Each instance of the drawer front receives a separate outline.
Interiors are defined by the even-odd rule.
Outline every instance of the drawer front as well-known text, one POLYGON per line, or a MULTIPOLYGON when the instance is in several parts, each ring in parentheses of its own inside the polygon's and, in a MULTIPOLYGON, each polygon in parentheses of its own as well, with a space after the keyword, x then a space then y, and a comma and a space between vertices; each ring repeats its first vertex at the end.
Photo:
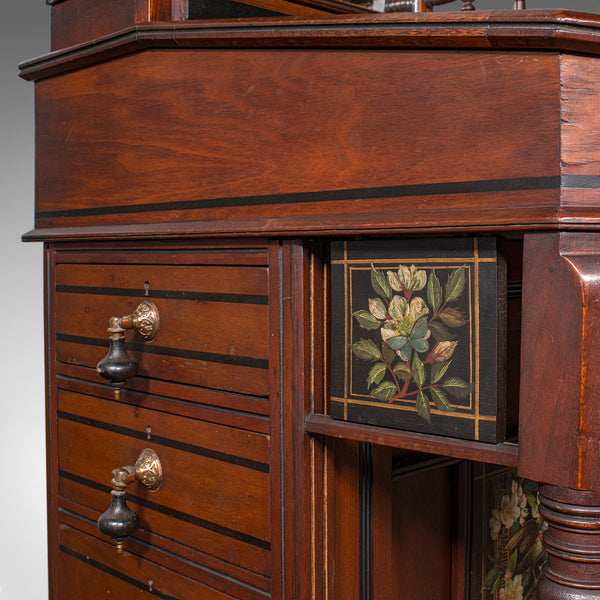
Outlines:
MULTIPOLYGON (((63 524, 59 529, 59 578, 58 597, 62 600, 96 600, 110 598, 123 599, 164 600, 180 600, 201 598, 203 600, 231 600, 231 595, 207 583, 197 581, 192 578, 153 561, 127 553, 119 556, 111 545, 87 534, 80 530, 63 524)), ((158 558, 168 562, 168 556, 158 558)), ((248 599, 257 597, 248 595, 248 599)))
POLYGON ((133 331, 127 334, 128 347, 140 366, 139 377, 181 383, 260 396, 268 396, 268 354, 269 350, 268 321, 268 273, 265 267, 212 265, 160 265, 60 264, 56 272, 56 358, 59 363, 94 368, 106 353, 108 335, 106 331, 110 316, 122 316, 132 313, 141 300, 149 297, 156 305, 160 314, 161 325, 158 337, 152 344, 144 343, 133 331))
POLYGON ((265 576, 269 576, 270 522, 269 499, 269 450, 267 436, 172 415, 62 391, 58 393, 58 461, 61 498, 96 510, 99 514, 108 508, 111 474, 115 467, 134 464, 139 453, 146 447, 152 448, 160 457, 165 479, 159 490, 152 493, 136 482, 127 489, 128 505, 140 515, 140 528, 191 547, 265 576))
POLYGON ((57 252, 51 273, 50 332, 53 361, 52 420, 55 519, 54 536, 68 541, 55 546, 59 599, 77 597, 90 578, 117 597, 204 598, 265 598, 270 597, 273 559, 272 465, 269 360, 271 353, 268 256, 266 248, 225 250, 206 248, 196 250, 117 252, 57 252), (127 487, 127 505, 139 515, 139 526, 125 543, 125 554, 119 557, 110 539, 99 532, 94 522, 110 505, 112 469, 134 464, 142 449, 152 448, 161 460, 164 477, 161 487, 153 493, 136 481, 127 487), (134 331, 127 331, 125 349, 139 363, 138 375, 128 380, 117 400, 111 386, 96 373, 96 364, 107 354, 109 317, 129 315, 145 297, 155 302, 160 315, 160 329, 156 340, 147 343, 134 331), (165 588, 147 586, 153 568, 170 573, 165 588), (188 569, 195 580, 189 589, 180 585, 179 573, 188 569))

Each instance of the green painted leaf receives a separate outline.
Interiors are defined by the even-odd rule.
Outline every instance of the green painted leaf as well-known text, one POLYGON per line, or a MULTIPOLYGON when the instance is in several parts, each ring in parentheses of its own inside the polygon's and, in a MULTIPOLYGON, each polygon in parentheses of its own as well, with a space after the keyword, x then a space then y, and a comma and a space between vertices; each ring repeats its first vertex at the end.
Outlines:
POLYGON ((509 560, 508 569, 513 573, 515 572, 517 564, 518 551, 516 548, 511 554, 509 560))
POLYGON ((440 384, 448 392, 454 397, 459 399, 464 397, 471 393, 473 386, 470 384, 457 377, 450 377, 440 384))
POLYGON ((430 387, 429 391, 434 402, 437 408, 442 411, 447 412, 452 412, 455 410, 449 403, 447 395, 445 394, 443 390, 437 387, 430 387))
POLYGON ((370 340, 362 339, 360 341, 350 346, 355 355, 360 359, 372 361, 381 359, 381 353, 379 349, 375 343, 370 340))
POLYGON ((446 304, 459 298, 465 288, 466 278, 466 267, 462 266, 454 271, 453 272, 448 279, 446 286, 446 304))
POLYGON ((450 366, 452 362, 452 360, 441 362, 435 362, 432 367, 431 372, 431 383, 434 384, 441 380, 441 379, 445 374, 450 366))
POLYGON ((433 337, 438 341, 453 341, 456 339, 444 325, 438 321, 431 321, 428 325, 433 337))
POLYGON ((398 393, 398 389, 396 385, 392 382, 387 381, 383 381, 379 386, 370 392, 370 396, 380 400, 389 401, 398 393))
POLYGON ((497 568, 493 568, 486 574, 483 585, 484 589, 489 590, 493 588, 495 582, 502 576, 502 572, 497 568))
POLYGON ((490 592, 493 597, 495 595, 498 588, 499 587, 502 580, 502 577, 498 577, 494 583, 494 584, 490 592))
POLYGON ((404 381, 406 381, 412 377, 412 371, 405 363, 399 362, 393 369, 393 371, 396 376, 404 381))
POLYGON ((428 328, 428 321, 426 316, 423 316, 416 321, 410 334, 411 339, 423 338, 427 334, 428 328))
POLYGON ((537 497, 531 494, 527 495, 527 499, 529 507, 533 510, 537 509, 538 508, 537 497))
POLYGON ((364 310, 360 310, 353 313, 353 315, 361 327, 366 328, 364 329, 372 330, 380 328, 382 324, 382 322, 372 315, 369 311, 364 310))
POLYGON ((397 357, 396 352, 385 342, 383 342, 381 347, 382 351, 383 359, 391 366, 394 361, 397 357))
POLYGON ((415 354, 414 359, 412 363, 412 367, 414 380, 416 384, 421 389, 425 383, 425 369, 423 364, 417 353, 415 354))
POLYGON ((371 369, 367 377, 367 383, 369 388, 373 385, 378 385, 382 380, 385 375, 387 370, 387 366, 382 362, 377 362, 371 369))
POLYGON ((404 346, 408 344, 409 340, 407 336, 397 336, 386 339, 386 343, 394 350, 401 350, 404 346))
POLYGON ((431 422, 430 410, 429 401, 423 391, 419 391, 417 395, 416 402, 416 407, 418 415, 429 423, 431 422))
POLYGON ((449 327, 454 328, 461 327, 469 322, 469 320, 464 318, 464 316, 460 310, 450 307, 448 307, 440 312, 439 317, 444 324, 449 327))
POLYGON ((433 313, 435 314, 439 309, 442 303, 443 294, 442 287, 438 278, 434 270, 432 270, 429 276, 427 287, 427 299, 433 313))
POLYGON ((384 274, 379 271, 375 269, 373 264, 371 264, 371 283, 374 290, 377 294, 386 298, 389 300, 392 298, 392 289, 388 282, 388 281, 384 274))

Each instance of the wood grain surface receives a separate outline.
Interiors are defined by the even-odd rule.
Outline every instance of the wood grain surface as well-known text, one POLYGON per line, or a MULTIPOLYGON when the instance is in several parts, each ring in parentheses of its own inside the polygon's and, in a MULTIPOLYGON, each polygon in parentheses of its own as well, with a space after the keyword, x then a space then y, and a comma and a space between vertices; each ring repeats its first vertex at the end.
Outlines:
MULTIPOLYGON (((557 57, 540 55, 447 52, 442 62, 433 54, 414 52, 318 52, 309 50, 197 51, 183 50, 176 53, 161 51, 137 54, 37 84, 37 227, 171 220, 292 217, 299 223, 308 218, 359 216, 367 212, 381 224, 402 220, 410 212, 427 215, 463 210, 475 222, 484 204, 510 211, 523 202, 516 192, 557 188, 559 127, 557 57), (465 105, 477 105, 477 113, 463 110, 465 105), (460 95, 447 92, 449 87, 462 90, 460 95)), ((541 207, 552 202, 538 192, 530 202, 541 207)))
POLYGON ((598 306, 598 266, 600 246, 594 233, 561 233, 529 234, 525 236, 524 258, 519 450, 519 471, 521 475, 563 487, 581 490, 595 489, 600 475, 598 456, 600 445, 600 426, 595 405, 600 382, 594 365, 598 360, 598 348, 594 341, 594 333, 600 325, 600 312, 598 306))

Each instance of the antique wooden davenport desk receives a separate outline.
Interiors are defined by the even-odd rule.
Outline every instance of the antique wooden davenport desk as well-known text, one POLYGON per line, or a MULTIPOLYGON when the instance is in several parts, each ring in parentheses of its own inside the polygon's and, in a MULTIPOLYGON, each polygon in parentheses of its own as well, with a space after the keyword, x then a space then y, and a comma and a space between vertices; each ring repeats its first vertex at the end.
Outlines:
POLYGON ((533 598, 556 600, 600 598, 600 104, 600 17, 559 11, 517 11, 327 15, 326 2, 303 2, 296 17, 194 20, 185 3, 162 0, 54 0, 52 9, 53 52, 21 66, 22 76, 36 82, 36 228, 24 237, 46 246, 50 587, 53 600, 109 598, 347 600, 533 598), (494 312, 467 345, 457 339, 468 315, 449 305, 466 292, 467 278, 474 286, 468 310, 494 312), (449 274, 443 261, 457 249, 470 248, 449 274), (496 277, 483 282, 484 260, 495 263, 496 277), (482 288, 492 288, 492 304, 476 304, 482 288), (471 375, 449 377, 463 359, 471 375), (480 403, 492 400, 492 413, 478 412, 480 403), (367 289, 348 289, 363 276, 367 289))

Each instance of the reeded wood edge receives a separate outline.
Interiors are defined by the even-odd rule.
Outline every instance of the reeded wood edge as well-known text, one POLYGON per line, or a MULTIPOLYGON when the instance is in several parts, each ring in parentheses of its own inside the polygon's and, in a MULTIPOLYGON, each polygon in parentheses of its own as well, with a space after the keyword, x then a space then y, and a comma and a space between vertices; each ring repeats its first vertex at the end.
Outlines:
POLYGON ((518 445, 508 443, 492 444, 417 433, 336 420, 326 415, 311 414, 305 419, 305 430, 311 434, 371 443, 378 445, 401 449, 418 451, 457 458, 466 459, 512 467, 518 467, 518 445))
POLYGON ((600 55, 600 15, 563 11, 479 11, 472 13, 395 13, 371 15, 340 15, 332 17, 305 19, 295 17, 212 21, 196 21, 141 24, 20 64, 21 77, 28 80, 37 80, 149 48, 283 48, 290 47, 313 48, 353 48, 526 50, 581 52, 600 55))

